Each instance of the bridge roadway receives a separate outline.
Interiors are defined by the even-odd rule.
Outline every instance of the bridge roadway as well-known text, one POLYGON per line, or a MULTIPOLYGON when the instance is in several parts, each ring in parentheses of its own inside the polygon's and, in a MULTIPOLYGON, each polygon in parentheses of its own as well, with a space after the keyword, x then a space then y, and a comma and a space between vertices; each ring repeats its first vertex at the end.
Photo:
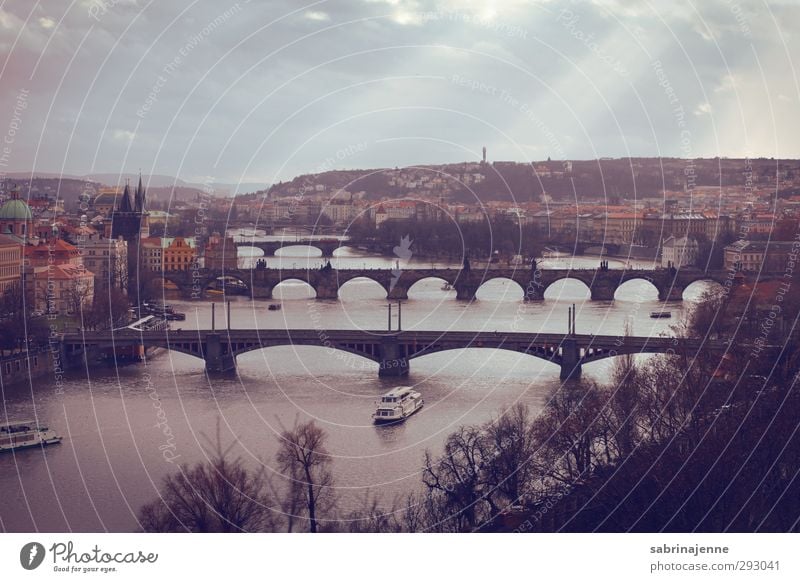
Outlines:
POLYGON ((707 271, 691 268, 677 270, 663 269, 650 270, 634 269, 533 269, 528 267, 504 268, 489 267, 468 269, 454 268, 346 269, 324 268, 277 269, 271 268, 213 270, 207 269, 162 272, 161 276, 165 282, 171 282, 187 298, 202 299, 207 289, 220 277, 231 277, 243 282, 252 298, 271 298, 275 287, 283 281, 294 280, 306 282, 315 290, 317 299, 337 299, 342 286, 353 279, 362 278, 373 280, 383 287, 389 299, 407 299, 409 289, 420 280, 431 278, 446 282, 456 290, 457 300, 474 300, 479 287, 492 279, 506 279, 515 281, 523 289, 525 300, 542 300, 546 289, 555 282, 565 279, 575 279, 584 283, 590 291, 592 300, 613 300, 616 289, 630 280, 646 280, 656 287, 660 301, 681 300, 685 288, 695 281, 714 281, 724 286, 734 284, 733 273, 726 271, 707 271))
POLYGON ((67 358, 84 354, 88 360, 116 349, 140 346, 145 348, 160 347, 192 355, 205 360, 207 372, 217 373, 235 370, 236 355, 273 346, 318 346, 366 358, 378 363, 380 376, 403 376, 408 374, 410 359, 442 351, 467 348, 489 348, 513 351, 533 356, 561 366, 561 378, 579 378, 583 364, 619 355, 645 353, 681 353, 696 354, 700 348, 723 350, 729 345, 721 340, 706 341, 678 338, 507 332, 432 331, 404 331, 396 332, 359 330, 293 329, 177 330, 139 331, 124 329, 109 331, 64 333, 62 341, 67 358))

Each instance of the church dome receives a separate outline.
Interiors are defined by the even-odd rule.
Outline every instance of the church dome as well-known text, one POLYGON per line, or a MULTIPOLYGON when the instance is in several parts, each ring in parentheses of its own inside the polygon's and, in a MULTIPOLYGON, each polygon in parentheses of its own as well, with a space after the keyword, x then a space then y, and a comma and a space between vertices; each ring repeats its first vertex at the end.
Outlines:
POLYGON ((20 221, 27 220, 32 220, 32 214, 27 203, 20 199, 12 199, 5 202, 0 209, 0 220, 16 220, 20 221))

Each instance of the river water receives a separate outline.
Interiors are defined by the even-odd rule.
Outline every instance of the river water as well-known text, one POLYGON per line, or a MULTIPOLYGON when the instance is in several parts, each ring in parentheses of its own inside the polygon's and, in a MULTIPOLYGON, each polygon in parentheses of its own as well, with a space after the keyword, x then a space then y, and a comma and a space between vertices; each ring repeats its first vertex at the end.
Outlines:
MULTIPOLYGON (((412 360, 408 379, 378 379, 377 364, 315 347, 274 347, 239 356, 236 377, 208 379, 200 359, 163 350, 141 364, 70 371, 61 391, 46 378, 3 388, 3 419, 38 418, 65 437, 61 445, 0 455, 0 531, 136 531, 139 507, 156 497, 162 477, 176 471, 177 463, 203 461, 218 431, 224 445, 239 441, 232 450, 250 466, 275 471, 276 434, 296 421, 313 418, 326 430, 341 507, 357 506, 367 493, 378 496, 389 506, 394 497, 419 487, 422 458, 426 449, 438 454, 447 435, 461 424, 483 423, 520 400, 537 412, 560 385, 558 367, 529 356, 496 350, 474 349, 438 353, 412 360), (426 408, 400 426, 374 427, 370 419, 377 397, 392 387, 412 383, 424 394, 426 408)), ((566 332, 567 306, 578 304, 577 333, 623 333, 626 327, 636 335, 667 335, 704 288, 700 282, 687 289, 684 303, 669 303, 673 319, 650 319, 649 312, 660 308, 656 291, 646 282, 631 281, 620 288, 614 302, 589 302, 587 289, 575 280, 552 285, 541 303, 521 303, 522 289, 511 281, 493 281, 482 286, 474 303, 455 301, 455 291, 443 291, 441 281, 425 280, 414 286, 402 308, 402 329, 566 332)), ((316 301, 308 285, 291 281, 280 284, 271 301, 252 301, 241 296, 232 302, 230 325, 237 328, 348 328, 387 329, 386 292, 369 280, 355 280, 342 287, 340 301, 316 301), (268 304, 280 302, 283 309, 269 312, 268 304)), ((168 301, 188 317, 173 326, 185 329, 211 326, 211 302, 168 301)), ((270 268, 321 264, 318 250, 289 246, 268 259, 270 268)), ((397 263, 389 257, 371 257, 349 248, 339 249, 333 263, 341 267, 393 268, 397 263)), ((545 260, 543 268, 596 268, 600 259, 563 257, 545 260)), ((584 376, 605 382, 612 364, 607 360, 584 366, 584 376)), ((411 258, 400 267, 430 267, 432 263, 411 258)), ((258 251, 241 249, 243 263, 254 261, 258 251)), ((222 304, 217 303, 217 327, 225 327, 222 304)), ((623 262, 611 260, 610 268, 622 268, 623 262)))

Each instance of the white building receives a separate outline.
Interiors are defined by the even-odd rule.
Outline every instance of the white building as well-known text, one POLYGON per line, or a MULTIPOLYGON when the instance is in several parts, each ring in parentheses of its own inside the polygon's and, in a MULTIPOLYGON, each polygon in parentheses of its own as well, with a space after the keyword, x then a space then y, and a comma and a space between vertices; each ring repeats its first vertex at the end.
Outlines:
POLYGON ((661 266, 665 268, 671 266, 677 268, 684 266, 692 266, 696 264, 699 254, 699 244, 695 239, 685 236, 678 238, 671 236, 664 240, 662 246, 662 253, 661 266))

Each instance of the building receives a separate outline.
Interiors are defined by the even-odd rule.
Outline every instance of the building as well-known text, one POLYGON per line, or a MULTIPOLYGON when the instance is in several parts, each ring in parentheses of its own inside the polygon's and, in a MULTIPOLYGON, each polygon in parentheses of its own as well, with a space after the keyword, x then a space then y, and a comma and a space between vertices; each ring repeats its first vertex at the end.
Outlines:
POLYGON ((123 238, 112 239, 99 236, 89 238, 82 243, 82 249, 83 261, 86 268, 95 275, 95 289, 102 289, 115 288, 125 290, 128 282, 128 248, 127 243, 123 238))
POLYGON ((149 237, 140 239, 138 250, 139 254, 140 268, 143 271, 149 271, 154 272, 162 270, 162 239, 157 237, 149 237))
POLYGON ((196 264, 197 255, 193 239, 181 237, 176 237, 173 239, 161 238, 165 243, 162 254, 163 271, 182 271, 189 270, 196 264))
POLYGON ((321 208, 321 214, 330 219, 333 224, 342 225, 340 224, 349 225, 357 216, 360 209, 353 205, 351 200, 340 200, 336 199, 321 208))
POLYGON ((662 248, 662 253, 661 266, 665 268, 669 267, 680 268, 684 266, 692 266, 696 264, 699 254, 699 245, 696 239, 685 236, 677 238, 672 235, 663 241, 662 248))
POLYGON ((33 274, 34 304, 36 310, 46 314, 74 314, 91 306, 94 298, 94 275, 82 265, 70 264, 63 264, 39 267, 35 268, 33 274))
POLYGON ((119 203, 122 190, 116 187, 104 187, 98 189, 98 193, 91 202, 91 208, 95 213, 106 217, 110 216, 119 203))
POLYGON ((789 261, 796 261, 799 249, 794 241, 759 241, 739 240, 724 248, 724 269, 749 272, 776 273, 785 272, 789 261))
POLYGON ((133 201, 131 201, 129 184, 126 184, 122 194, 119 199, 117 208, 111 212, 111 228, 110 237, 115 239, 121 237, 133 246, 138 240, 149 237, 149 219, 145 210, 146 202, 146 194, 142 184, 141 174, 138 185, 135 192, 133 201))
POLYGON ((16 239, 10 236, 0 234, 0 295, 4 294, 10 288, 21 285, 23 257, 23 245, 16 239))
POLYGON ((33 220, 32 213, 27 203, 19 197, 19 188, 15 186, 11 191, 11 198, 5 202, 0 207, 0 233, 14 235, 24 239, 29 238, 33 220))
POLYGON ((413 200, 396 200, 382 203, 375 212, 375 223, 377 228, 387 221, 400 221, 415 220, 417 217, 417 202, 413 200))
POLYGON ((76 246, 62 239, 58 238, 47 241, 39 239, 38 244, 25 246, 24 251, 25 265, 29 267, 45 267, 49 265, 83 265, 83 259, 79 250, 76 246))
POLYGON ((181 237, 150 237, 141 240, 139 246, 139 254, 142 270, 154 272, 190 270, 196 264, 197 256, 194 239, 181 237))
POLYGON ((604 242, 612 244, 637 244, 640 239, 640 231, 643 218, 641 214, 628 212, 611 212, 606 214, 605 219, 605 235, 604 242))
POLYGON ((204 266, 209 269, 230 270, 234 270, 238 268, 238 250, 232 237, 223 237, 218 233, 214 233, 210 238, 208 243, 205 248, 204 257, 204 266))

